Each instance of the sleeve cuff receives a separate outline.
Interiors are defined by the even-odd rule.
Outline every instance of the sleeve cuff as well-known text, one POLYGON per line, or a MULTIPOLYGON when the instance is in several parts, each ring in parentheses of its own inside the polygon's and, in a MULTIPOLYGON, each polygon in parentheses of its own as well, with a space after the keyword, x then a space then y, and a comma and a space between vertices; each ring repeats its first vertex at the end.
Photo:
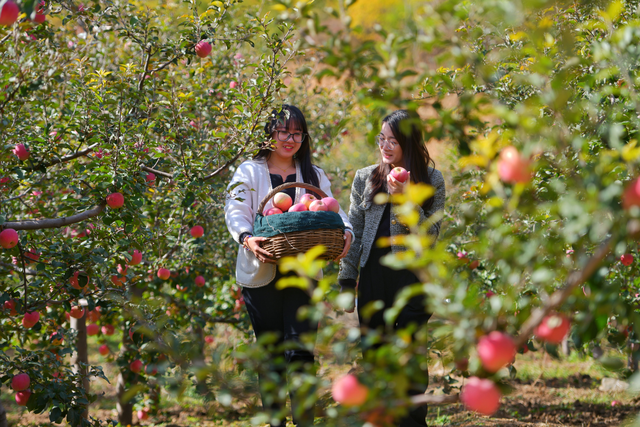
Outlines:
POLYGON ((338 283, 341 289, 341 292, 355 292, 356 284, 357 286, 357 281, 354 279, 340 279, 339 278, 338 283))

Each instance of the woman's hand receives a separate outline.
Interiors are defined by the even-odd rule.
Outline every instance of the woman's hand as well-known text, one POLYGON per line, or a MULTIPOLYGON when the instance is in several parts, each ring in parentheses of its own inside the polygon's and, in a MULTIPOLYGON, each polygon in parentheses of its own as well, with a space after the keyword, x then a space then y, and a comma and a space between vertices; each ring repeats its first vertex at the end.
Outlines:
POLYGON ((334 259, 334 261, 338 261, 346 256, 348 252, 351 245, 352 237, 352 236, 351 232, 345 231, 344 237, 345 241, 344 249, 340 255, 334 259))
POLYGON ((259 261, 267 263, 276 263, 277 261, 272 258, 274 256, 268 252, 260 246, 260 243, 268 239, 265 237, 260 237, 252 236, 245 239, 245 244, 248 249, 254 254, 259 261))
POLYGON ((399 181, 390 174, 387 175, 387 185, 389 194, 398 194, 403 193, 406 187, 410 181, 410 172, 408 172, 408 176, 406 181, 404 183, 399 181))

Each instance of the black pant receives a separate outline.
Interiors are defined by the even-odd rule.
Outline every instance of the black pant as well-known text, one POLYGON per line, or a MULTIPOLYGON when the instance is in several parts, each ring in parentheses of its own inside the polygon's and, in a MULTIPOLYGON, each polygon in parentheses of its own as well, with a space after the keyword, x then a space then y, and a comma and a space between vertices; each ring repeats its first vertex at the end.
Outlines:
MULTIPOLYGON (((282 289, 276 289, 275 284, 283 275, 278 271, 274 280, 265 286, 257 288, 242 288, 242 292, 250 319, 257 339, 267 333, 276 333, 279 339, 275 346, 277 349, 283 342, 294 343, 299 343, 302 335, 310 333, 317 333, 318 323, 305 320, 298 320, 297 315, 298 309, 310 303, 310 295, 298 288, 289 287, 282 289)), ((263 408, 272 411, 281 411, 283 407, 283 402, 279 402, 263 392, 266 376, 275 376, 283 381, 286 375, 282 366, 278 366, 277 360, 283 358, 287 364, 297 364, 299 372, 314 365, 314 354, 301 346, 295 347, 279 353, 270 354, 273 363, 268 374, 260 374, 259 378, 263 408)), ((302 426, 313 425, 315 407, 303 407, 302 402, 297 399, 294 391, 290 389, 290 394, 294 425, 302 426)), ((281 427, 287 424, 282 420, 281 427)))
MULTIPOLYGON (((391 248, 377 248, 373 247, 365 266, 361 269, 358 287, 358 312, 363 338, 368 329, 398 330, 404 328, 413 323, 418 326, 426 324, 431 316, 426 310, 424 296, 416 296, 410 299, 406 306, 402 309, 393 325, 387 325, 384 320, 384 311, 393 306, 397 293, 406 286, 420 282, 418 278, 410 270, 394 270, 380 264, 380 258, 390 252, 391 248), (370 318, 364 318, 363 309, 368 303, 379 300, 383 302, 384 308, 375 312, 370 318)), ((423 405, 410 410, 408 415, 400 421, 400 427, 426 427, 427 406, 423 405)), ((422 383, 411 384, 409 395, 419 395, 424 393, 428 385, 428 372, 425 372, 426 384, 422 383)), ((381 344, 371 346, 363 345, 362 351, 364 356, 377 349, 381 344)))

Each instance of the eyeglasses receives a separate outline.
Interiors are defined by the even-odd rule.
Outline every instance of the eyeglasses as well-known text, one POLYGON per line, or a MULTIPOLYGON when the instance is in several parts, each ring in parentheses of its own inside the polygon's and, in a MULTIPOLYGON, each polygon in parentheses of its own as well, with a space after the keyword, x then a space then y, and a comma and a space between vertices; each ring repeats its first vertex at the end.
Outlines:
POLYGON ((391 147, 389 148, 394 149, 398 144, 398 142, 394 140, 388 139, 381 135, 377 135, 376 137, 376 141, 377 145, 381 148, 383 148, 386 146, 391 147))
POLYGON ((282 131, 278 130, 276 135, 278 140, 282 142, 287 142, 291 137, 295 143, 302 143, 305 139, 307 135, 307 134, 299 132, 291 133, 287 131, 282 131))

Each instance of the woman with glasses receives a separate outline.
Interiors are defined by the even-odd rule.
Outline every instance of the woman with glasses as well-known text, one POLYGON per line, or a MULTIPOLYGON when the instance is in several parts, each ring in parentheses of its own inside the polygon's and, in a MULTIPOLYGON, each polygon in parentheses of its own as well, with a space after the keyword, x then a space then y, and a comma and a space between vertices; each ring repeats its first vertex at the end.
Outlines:
MULTIPOLYGON (((380 163, 357 171, 352 185, 349 219, 353 225, 354 239, 349 253, 341 262, 339 282, 344 291, 355 291, 357 285, 357 308, 363 338, 368 330, 393 330, 405 328, 413 323, 417 326, 425 325, 431 315, 426 309, 423 297, 417 296, 411 299, 401 311, 392 325, 385 324, 384 311, 392 306, 399 291, 404 287, 420 281, 410 270, 394 270, 381 264, 380 259, 391 251, 395 253, 404 250, 399 246, 380 248, 374 243, 380 238, 406 234, 410 231, 397 217, 390 202, 382 205, 374 203, 374 198, 378 193, 401 194, 409 182, 429 184, 435 188, 435 194, 418 208, 421 222, 427 221, 431 216, 444 209, 445 185, 442 174, 436 169, 423 140, 420 120, 417 114, 399 109, 383 119, 380 133, 376 138, 380 154, 380 163), (383 301, 384 308, 367 318, 364 314, 365 308, 373 301, 383 301), (401 167, 409 171, 409 178, 403 183, 389 173, 395 167, 401 167)), ((426 426, 427 407, 413 408, 400 422, 401 427, 426 426)), ((428 371, 422 379, 414 378, 410 394, 423 394, 428 383, 428 371)), ((435 241, 439 234, 441 221, 436 221, 428 231, 435 241)), ((365 358, 381 345, 369 346, 363 345, 363 354, 365 358)))
MULTIPOLYGON (((309 304, 311 296, 300 288, 290 287, 278 290, 275 283, 283 276, 279 271, 271 254, 260 246, 266 238, 251 236, 258 205, 272 189, 286 182, 303 182, 316 186, 331 197, 330 183, 323 170, 311 163, 310 139, 304 115, 296 106, 284 105, 280 111, 274 110, 270 121, 264 128, 270 142, 249 160, 242 163, 235 172, 228 188, 229 195, 225 205, 225 219, 228 228, 233 237, 240 245, 236 268, 236 281, 242 288, 242 294, 257 339, 266 334, 275 334, 279 340, 276 345, 286 342, 288 350, 281 354, 272 354, 270 371, 280 378, 284 377, 284 367, 281 360, 303 369, 305 365, 314 366, 313 350, 300 343, 301 335, 317 333, 317 321, 299 320, 297 314, 299 308, 309 304)), ((279 422, 271 425, 285 426, 283 402, 274 401, 273 396, 278 394, 277 390, 269 395, 262 392, 269 384, 264 375, 260 375, 259 379, 264 410, 270 410, 279 422)), ((294 424, 301 426, 312 426, 314 407, 305 408, 290 390, 294 424)), ((337 259, 344 257, 348 252, 353 234, 351 225, 346 214, 340 208, 339 212, 346 226, 344 251, 337 259)), ((307 190, 296 187, 284 190, 296 204, 307 190)), ((265 212, 273 206, 270 200, 265 207, 265 212)))

